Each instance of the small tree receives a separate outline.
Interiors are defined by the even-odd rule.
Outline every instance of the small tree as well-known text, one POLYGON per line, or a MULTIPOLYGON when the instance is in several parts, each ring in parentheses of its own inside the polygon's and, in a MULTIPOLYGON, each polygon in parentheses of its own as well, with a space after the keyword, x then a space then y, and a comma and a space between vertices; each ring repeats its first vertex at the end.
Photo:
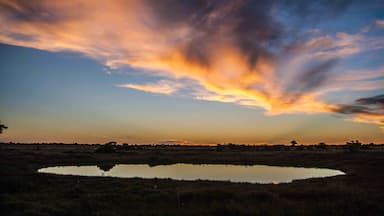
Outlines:
POLYGON ((116 145, 117 143, 113 141, 107 143, 103 145, 102 145, 95 150, 96 153, 115 153, 116 151, 116 147, 117 149, 116 145))
POLYGON ((293 147, 298 144, 298 142, 294 140, 293 140, 289 143, 291 143, 291 147, 292 145, 293 147))
POLYGON ((0 124, 0 135, 3 131, 4 130, 9 128, 3 124, 0 124))
POLYGON ((319 149, 323 149, 324 151, 327 147, 327 146, 324 142, 320 142, 317 147, 319 149))
POLYGON ((353 141, 353 140, 351 141, 346 143, 347 147, 347 149, 351 152, 356 152, 360 151, 360 150, 362 143, 357 140, 353 141))

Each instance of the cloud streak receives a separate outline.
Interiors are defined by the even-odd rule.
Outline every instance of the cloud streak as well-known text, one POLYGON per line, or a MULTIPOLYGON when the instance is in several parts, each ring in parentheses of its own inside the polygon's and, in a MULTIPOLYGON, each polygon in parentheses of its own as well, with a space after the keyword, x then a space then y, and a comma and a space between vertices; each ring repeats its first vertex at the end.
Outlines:
MULTIPOLYGON (((291 30, 276 18, 276 9, 284 8, 285 13, 311 20, 315 15, 328 14, 334 18, 348 7, 350 1, 330 1, 315 8, 304 1, 291 2, 279 1, 172 1, 139 0, 125 1, 120 0, 102 1, 53 1, 49 0, 33 1, 0 1, 0 42, 3 43, 51 51, 71 51, 78 52, 97 60, 111 68, 117 68, 125 65, 143 69, 157 77, 161 76, 163 80, 157 82, 144 84, 130 83, 117 86, 154 93, 167 94, 177 94, 180 89, 188 89, 190 96, 198 99, 233 103, 263 108, 267 114, 332 112, 339 106, 322 101, 321 96, 331 87, 336 90, 344 90, 346 84, 335 83, 330 77, 339 61, 349 56, 369 50, 384 48, 384 39, 369 37, 360 33, 356 34, 338 33, 334 35, 323 35, 307 38, 291 30), (196 83, 196 85, 182 84, 177 82, 181 79, 196 83)), ((374 79, 372 86, 378 85, 374 79)))
POLYGON ((152 93, 169 95, 175 92, 182 87, 182 84, 180 83, 176 83, 164 80, 159 81, 154 83, 138 84, 121 84, 116 86, 119 87, 120 87, 133 89, 152 93))
POLYGON ((378 95, 376 96, 370 97, 357 99, 353 104, 346 104, 340 105, 333 111, 346 115, 351 115, 353 120, 358 122, 367 123, 374 123, 380 125, 384 131, 384 95, 378 95))

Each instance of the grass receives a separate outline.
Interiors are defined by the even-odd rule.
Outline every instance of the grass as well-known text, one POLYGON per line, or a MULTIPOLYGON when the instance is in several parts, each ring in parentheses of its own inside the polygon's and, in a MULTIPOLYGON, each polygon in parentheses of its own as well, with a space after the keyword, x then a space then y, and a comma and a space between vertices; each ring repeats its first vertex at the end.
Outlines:
POLYGON ((2 144, 0 152, 0 215, 178 215, 336 215, 384 215, 384 174, 382 170, 384 163, 384 153, 382 149, 366 150, 354 153, 346 151, 341 148, 322 150, 299 150, 295 149, 254 151, 247 149, 226 149, 219 151, 214 148, 175 147, 130 149, 113 153, 93 153, 98 146, 88 145, 30 145, 2 144), (144 179, 136 178, 128 179, 104 177, 91 177, 63 176, 35 173, 38 168, 59 165, 88 165, 126 163, 167 164, 178 162, 182 163, 245 164, 257 164, 332 168, 344 171, 348 175, 319 179, 298 180, 288 184, 272 185, 203 181, 176 181, 168 179, 144 179))

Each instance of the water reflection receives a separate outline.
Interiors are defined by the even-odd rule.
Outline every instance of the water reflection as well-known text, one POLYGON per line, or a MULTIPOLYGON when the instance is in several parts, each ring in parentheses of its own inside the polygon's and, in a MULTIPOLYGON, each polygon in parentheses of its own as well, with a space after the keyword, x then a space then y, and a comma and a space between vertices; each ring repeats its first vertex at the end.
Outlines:
POLYGON ((314 168, 284 167, 275 166, 257 165, 246 166, 244 165, 230 165, 208 164, 199 165, 178 163, 180 164, 152 166, 145 164, 123 164, 108 166, 63 166, 43 168, 37 171, 41 173, 47 173, 67 175, 92 176, 104 176, 130 178, 136 177, 145 178, 169 178, 177 180, 203 180, 226 181, 237 182, 260 183, 287 183, 293 180, 341 175, 346 174, 338 170, 314 168))
POLYGON ((102 163, 103 164, 98 164, 97 167, 101 170, 105 172, 107 172, 113 168, 116 164, 102 163))

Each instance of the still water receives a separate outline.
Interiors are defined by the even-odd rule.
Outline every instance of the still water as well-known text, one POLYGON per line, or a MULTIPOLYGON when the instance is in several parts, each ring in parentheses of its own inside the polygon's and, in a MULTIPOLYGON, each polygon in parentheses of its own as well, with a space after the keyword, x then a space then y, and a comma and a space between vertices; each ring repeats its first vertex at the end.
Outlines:
POLYGON ((318 168, 285 167, 261 165, 232 165, 206 164, 199 165, 178 163, 180 164, 151 166, 144 164, 122 164, 107 166, 62 166, 43 168, 37 171, 41 173, 46 173, 66 175, 91 176, 103 176, 129 178, 137 177, 142 178, 168 178, 178 180, 202 180, 225 181, 237 182, 258 183, 287 183, 294 180, 342 175, 346 173, 337 170, 318 168))

